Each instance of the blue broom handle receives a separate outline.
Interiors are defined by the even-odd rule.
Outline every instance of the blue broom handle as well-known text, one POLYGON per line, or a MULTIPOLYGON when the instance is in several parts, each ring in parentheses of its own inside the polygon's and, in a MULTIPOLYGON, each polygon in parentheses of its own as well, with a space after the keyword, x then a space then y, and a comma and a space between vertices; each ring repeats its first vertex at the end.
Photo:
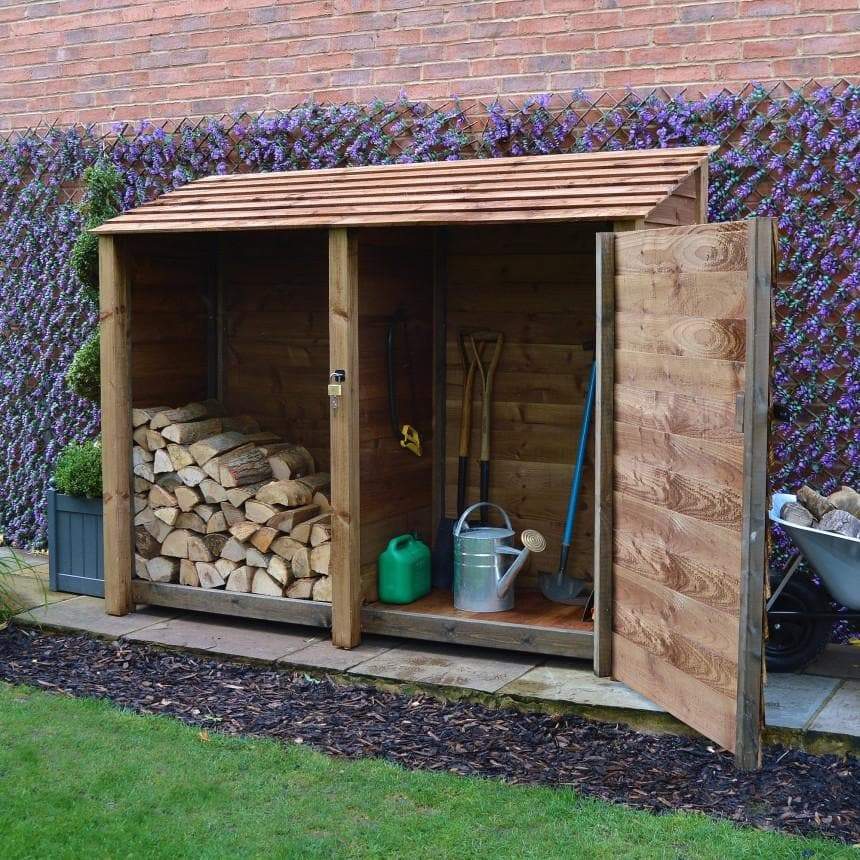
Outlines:
POLYGON ((572 537, 582 480, 583 469, 586 453, 591 419, 594 407, 596 384, 596 364, 592 362, 579 440, 577 454, 563 537, 563 546, 570 546, 572 537))

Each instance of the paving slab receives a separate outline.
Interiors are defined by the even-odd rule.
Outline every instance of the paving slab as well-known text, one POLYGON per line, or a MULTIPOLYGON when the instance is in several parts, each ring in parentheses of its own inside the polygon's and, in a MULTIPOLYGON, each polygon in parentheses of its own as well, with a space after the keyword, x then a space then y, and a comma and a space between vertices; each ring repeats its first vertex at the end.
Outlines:
POLYGON ((117 638, 153 624, 175 617, 180 613, 174 610, 160 610, 148 607, 139 607, 137 611, 124 616, 109 616, 104 611, 104 599, 86 596, 78 596, 49 605, 36 607, 18 615, 17 619, 26 624, 42 625, 67 630, 74 630, 92 633, 110 638, 117 638))
POLYGON ((379 656, 402 644, 402 640, 384 637, 364 636, 360 645, 350 650, 337 648, 327 640, 320 641, 287 655, 278 661, 281 662, 336 671, 346 671, 360 663, 379 656))
POLYGON ((808 727, 811 731, 829 732, 860 737, 860 682, 851 680, 845 682, 833 695, 808 727))
POLYGON ((818 675, 844 679, 860 680, 860 647, 849 645, 829 645, 821 656, 804 670, 805 674, 818 675))
POLYGON ((128 640, 206 651, 225 656, 233 656, 269 662, 301 649, 320 640, 320 631, 315 628, 308 628, 295 625, 278 625, 217 616, 193 615, 164 620, 124 636, 128 640))
POLYGON ((459 687, 489 693, 495 692, 536 665, 537 660, 527 655, 504 652, 493 652, 485 649, 428 644, 415 644, 391 649, 356 665, 348 670, 352 673, 387 678, 401 681, 459 687))
POLYGON ((804 728, 822 706, 826 700, 841 683, 838 679, 810 675, 770 673, 767 677, 764 693, 765 703, 765 723, 769 726, 798 729, 804 728))
POLYGON ((30 576, 16 575, 9 578, 5 583, 10 594, 10 600, 16 612, 48 604, 56 603, 74 598, 76 595, 51 591, 48 587, 47 579, 39 576, 30 576))
POLYGON ((590 662, 552 659, 529 671, 501 689, 500 693, 547 700, 595 706, 662 712, 662 708, 620 682, 595 676, 590 662))

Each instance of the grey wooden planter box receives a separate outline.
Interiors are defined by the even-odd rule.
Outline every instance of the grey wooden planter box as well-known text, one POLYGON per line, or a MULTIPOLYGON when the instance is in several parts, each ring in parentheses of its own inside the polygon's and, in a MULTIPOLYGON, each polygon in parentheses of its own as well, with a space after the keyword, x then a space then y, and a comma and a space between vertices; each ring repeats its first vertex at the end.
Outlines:
POLYGON ((104 597, 102 526, 102 500, 67 496, 50 489, 47 494, 48 508, 49 577, 51 590, 100 597, 104 597))

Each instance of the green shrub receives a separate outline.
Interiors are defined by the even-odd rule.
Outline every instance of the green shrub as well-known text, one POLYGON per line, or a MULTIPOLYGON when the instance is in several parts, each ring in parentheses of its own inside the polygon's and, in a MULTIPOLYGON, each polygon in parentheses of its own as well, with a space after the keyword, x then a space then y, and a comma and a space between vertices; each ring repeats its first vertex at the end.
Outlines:
POLYGON ((70 255, 70 264, 82 285, 86 296, 94 302, 98 302, 98 239, 88 231, 118 214, 121 209, 120 190, 122 181, 120 175, 114 166, 108 162, 99 162, 86 169, 84 175, 87 191, 81 210, 84 221, 84 230, 75 242, 70 255))
POLYGON ((99 332, 95 331, 77 351, 73 358, 66 375, 66 381, 69 387, 73 392, 86 399, 96 402, 100 401, 100 341, 99 332))
POLYGON ((82 443, 69 443, 60 454, 54 472, 54 484, 58 492, 71 496, 97 498, 102 496, 101 445, 99 440, 90 440, 82 443))

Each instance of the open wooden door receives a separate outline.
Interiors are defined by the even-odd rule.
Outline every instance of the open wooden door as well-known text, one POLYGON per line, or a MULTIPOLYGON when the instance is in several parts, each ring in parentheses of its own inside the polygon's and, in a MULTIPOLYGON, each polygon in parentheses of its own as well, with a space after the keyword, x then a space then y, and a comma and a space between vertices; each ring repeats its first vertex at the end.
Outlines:
POLYGON ((775 227, 770 219, 598 235, 598 339, 595 672, 619 679, 735 754, 739 767, 759 766, 762 717, 763 645, 765 570, 770 306, 775 256, 775 227))

